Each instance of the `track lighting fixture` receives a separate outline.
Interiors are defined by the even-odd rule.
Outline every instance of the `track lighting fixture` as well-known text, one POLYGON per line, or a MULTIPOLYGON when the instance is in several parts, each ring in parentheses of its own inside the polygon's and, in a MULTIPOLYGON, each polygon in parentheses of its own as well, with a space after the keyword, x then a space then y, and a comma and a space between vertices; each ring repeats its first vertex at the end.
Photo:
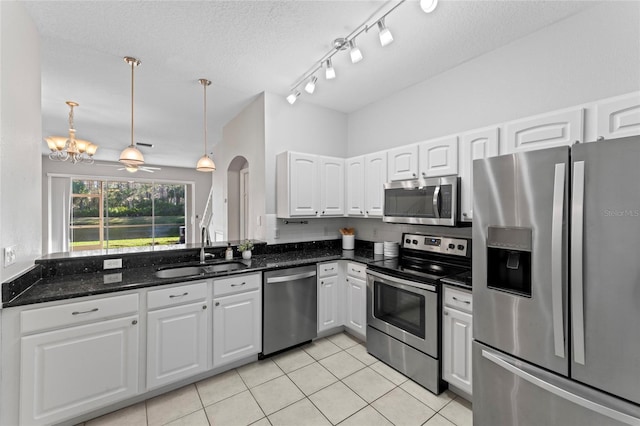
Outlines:
POLYGON ((360 62, 363 58, 363 56, 359 48, 356 46, 355 39, 353 39, 349 41, 350 54, 351 62, 354 64, 360 62))
POLYGON ((325 72, 325 78, 328 80, 333 79, 336 77, 336 73, 334 68, 333 67, 331 58, 328 58, 325 62, 326 69, 325 72))
MULTIPOLYGON (((386 46, 394 41, 392 34, 385 24, 385 18, 397 8, 406 2, 406 0, 388 0, 368 19, 345 37, 340 37, 335 39, 332 44, 332 48, 301 77, 295 83, 291 88, 291 92, 286 98, 290 104, 294 104, 300 95, 299 88, 304 85, 305 91, 311 94, 314 92, 317 81, 316 73, 324 67, 325 69, 325 78, 328 80, 336 78, 336 72, 332 63, 332 57, 342 51, 349 49, 350 58, 352 63, 359 63, 363 58, 362 52, 356 45, 356 38, 362 34, 377 26, 378 30, 379 39, 382 46, 386 46)), ((420 0, 420 6, 424 12, 429 13, 436 8, 438 0, 420 0)), ((417 2, 408 2, 415 5, 417 2)))
POLYGON ((379 33, 379 39, 382 47, 389 45, 392 41, 393 43, 393 37, 390 31, 386 26, 384 21, 384 17, 377 22, 379 33))
POLYGON ((300 96, 300 92, 296 90, 294 90, 287 96, 286 100, 292 105, 296 102, 297 98, 300 96))
POLYGON ((313 76, 309 79, 309 80, 305 87, 305 91, 310 94, 313 94, 315 90, 317 79, 317 77, 313 76))

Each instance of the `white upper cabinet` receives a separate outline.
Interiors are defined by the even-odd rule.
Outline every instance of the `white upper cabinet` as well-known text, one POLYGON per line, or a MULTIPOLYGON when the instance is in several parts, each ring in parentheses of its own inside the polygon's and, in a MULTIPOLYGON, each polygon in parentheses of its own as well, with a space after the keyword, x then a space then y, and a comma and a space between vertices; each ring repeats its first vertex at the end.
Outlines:
POLYGON ((471 221, 473 217, 473 160, 487 158, 497 156, 499 152, 499 130, 497 126, 489 128, 472 131, 464 134, 460 136, 460 166, 459 175, 461 179, 461 204, 460 208, 461 216, 461 221, 471 221))
POLYGON ((583 142, 584 124, 584 108, 573 108, 508 122, 505 126, 505 142, 502 153, 508 154, 559 146, 569 146, 578 141, 583 142))
POLYGON ((340 158, 326 157, 318 157, 320 166, 320 191, 321 193, 320 216, 343 216, 345 211, 344 206, 345 201, 344 192, 344 159, 340 158))
POLYGON ((277 156, 277 217, 314 216, 318 214, 320 201, 318 163, 318 157, 314 155, 290 152, 283 152, 277 156))
POLYGON ((450 175, 454 175, 458 173, 458 136, 448 136, 450 137, 440 138, 435 140, 423 142, 419 144, 419 165, 420 177, 424 178, 450 175))
POLYGON ((383 215, 384 195, 384 185, 387 181, 387 151, 365 155, 364 159, 365 169, 365 178, 364 182, 365 194, 365 214, 369 217, 380 217, 383 215))
POLYGON ((418 176, 418 145, 414 144, 391 149, 387 152, 388 160, 388 175, 389 181, 405 180, 410 179, 416 179, 418 176))
POLYGON ((364 216, 365 212, 365 156, 360 156, 347 159, 345 163, 346 165, 346 191, 347 195, 346 200, 346 204, 347 214, 350 216, 364 216))
POLYGON ((640 92, 636 92, 631 94, 607 99, 600 101, 596 104, 597 126, 597 136, 607 139, 630 136, 640 135, 640 92))
POLYGON ((277 202, 277 217, 295 217, 341 216, 345 213, 344 205, 345 201, 344 192, 344 159, 291 152, 284 152, 276 156, 277 202))

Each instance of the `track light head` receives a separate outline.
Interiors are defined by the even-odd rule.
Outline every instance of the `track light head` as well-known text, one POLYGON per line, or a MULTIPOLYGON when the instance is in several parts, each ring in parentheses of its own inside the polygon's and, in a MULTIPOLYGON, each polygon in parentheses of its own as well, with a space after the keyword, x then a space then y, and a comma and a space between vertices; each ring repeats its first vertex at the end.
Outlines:
POLYGON ((310 94, 313 94, 315 90, 317 79, 317 77, 313 76, 309 79, 309 80, 305 86, 305 91, 310 94))
POLYGON ((360 62, 363 58, 363 56, 359 48, 356 46, 355 39, 353 39, 349 41, 350 53, 351 60, 353 64, 360 62))
POLYGON ((393 43, 393 37, 390 31, 386 26, 384 21, 384 17, 377 22, 377 23, 379 31, 379 39, 382 47, 389 45, 392 41, 393 43))
POLYGON ((333 79, 336 77, 336 73, 334 68, 333 67, 331 58, 328 58, 325 63, 325 68, 326 66, 325 73, 325 78, 328 80, 333 79))
POLYGON ((289 103, 289 104, 293 105, 296 101, 299 96, 300 96, 300 92, 296 90, 292 91, 286 98, 286 99, 289 103))
POLYGON ((420 6, 422 10, 426 13, 430 13, 434 11, 437 6, 438 2, 438 0, 420 0, 420 6))

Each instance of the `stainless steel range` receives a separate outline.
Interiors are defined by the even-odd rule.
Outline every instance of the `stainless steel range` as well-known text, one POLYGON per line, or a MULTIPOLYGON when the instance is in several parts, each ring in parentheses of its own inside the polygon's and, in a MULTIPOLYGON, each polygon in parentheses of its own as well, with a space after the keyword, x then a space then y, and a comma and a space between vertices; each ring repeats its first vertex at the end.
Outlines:
POLYGON ((441 313, 440 278, 469 274, 471 269, 470 240, 407 233, 403 235, 399 257, 369 263, 367 273, 367 348, 368 352, 436 394, 446 389, 446 383, 441 380, 441 331, 440 323, 441 313))

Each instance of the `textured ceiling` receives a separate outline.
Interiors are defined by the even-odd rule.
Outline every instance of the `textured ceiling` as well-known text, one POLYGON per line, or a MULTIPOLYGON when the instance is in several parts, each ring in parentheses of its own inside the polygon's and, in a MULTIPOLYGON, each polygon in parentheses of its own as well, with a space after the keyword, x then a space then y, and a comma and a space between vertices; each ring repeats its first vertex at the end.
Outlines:
MULTIPOLYGON (((130 140, 130 67, 121 59, 128 55, 137 57, 143 63, 136 71, 136 141, 155 144, 155 148, 141 148, 148 164, 193 167, 203 151, 202 122, 202 88, 196 80, 206 78, 214 82, 207 91, 209 146, 220 141, 223 126, 263 90, 286 97, 292 85, 330 49, 333 39, 348 35, 361 24, 398 2, 368 1, 289 1, 23 1, 41 34, 43 135, 66 135, 68 110, 65 101, 74 100, 80 104, 75 113, 76 136, 99 144, 97 159, 114 162, 130 140)), ((387 17, 386 22, 395 39, 391 46, 380 47, 376 29, 359 35, 357 42, 364 55, 363 62, 351 65, 347 52, 340 52, 333 58, 338 78, 327 82, 321 73, 314 95, 301 94, 299 102, 309 102, 346 113, 354 111, 412 85, 436 75, 594 5, 592 1, 441 1, 433 14, 423 14, 417 1, 408 0, 387 17)))

